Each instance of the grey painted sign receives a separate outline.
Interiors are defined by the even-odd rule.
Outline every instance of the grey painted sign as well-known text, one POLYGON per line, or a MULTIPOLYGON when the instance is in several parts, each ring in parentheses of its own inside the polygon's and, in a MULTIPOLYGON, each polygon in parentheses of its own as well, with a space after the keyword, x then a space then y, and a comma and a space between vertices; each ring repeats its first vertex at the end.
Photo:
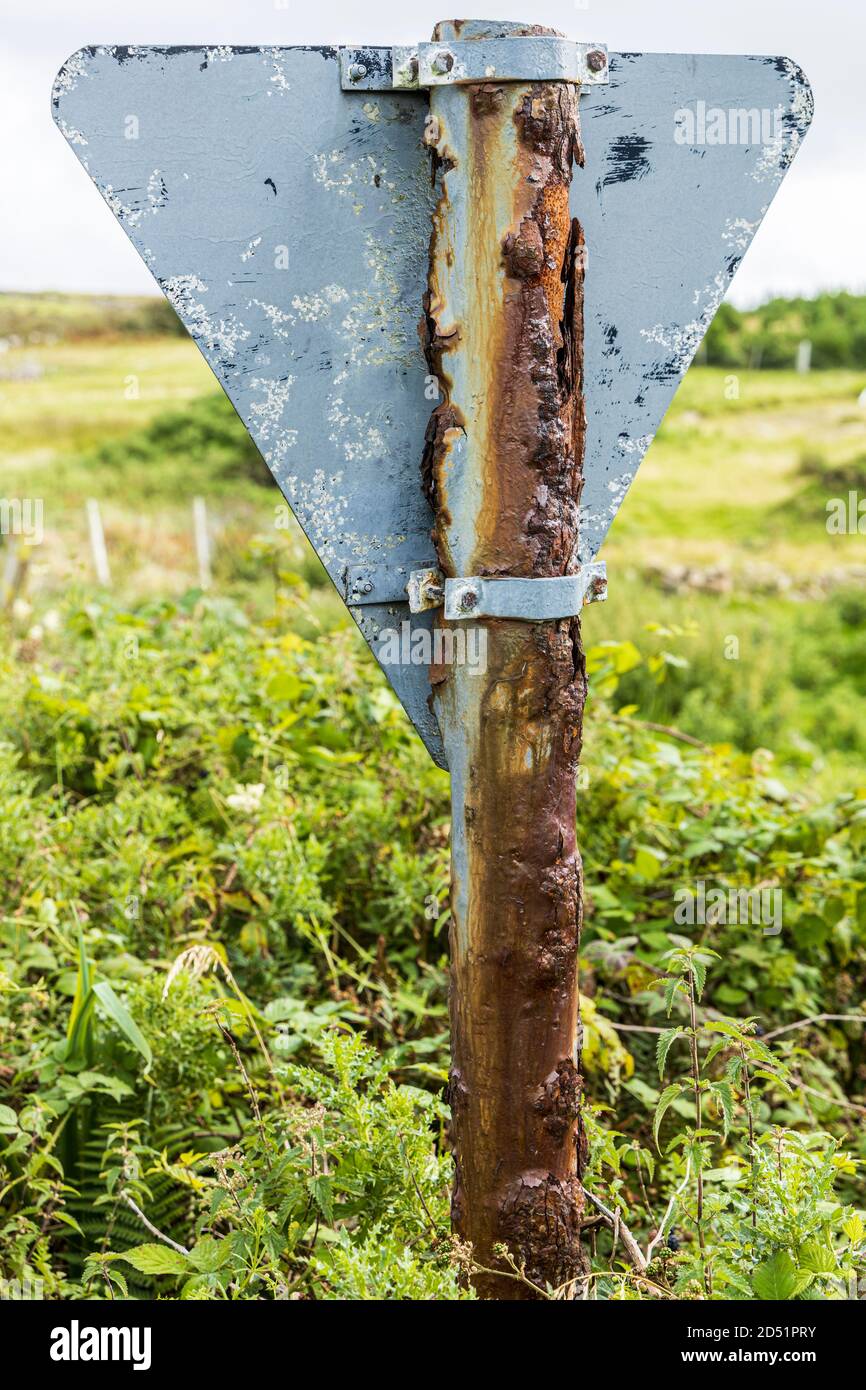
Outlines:
MULTIPOLYGON (((429 102, 423 90, 342 90, 337 48, 128 48, 79 50, 57 75, 53 97, 56 122, 175 308, 241 416, 430 752, 441 764, 442 744, 430 707, 427 664, 387 663, 395 635, 431 629, 432 612, 410 613, 404 590, 411 571, 435 566, 430 511, 421 489, 419 470, 425 427, 439 395, 422 356, 418 334, 434 198, 428 156, 420 141, 429 102)), ((579 560, 594 559, 669 403, 809 125, 811 92, 799 68, 785 58, 610 54, 609 85, 585 88, 580 102, 587 164, 574 178, 571 209, 583 226, 587 243, 585 380, 588 432, 579 560)))

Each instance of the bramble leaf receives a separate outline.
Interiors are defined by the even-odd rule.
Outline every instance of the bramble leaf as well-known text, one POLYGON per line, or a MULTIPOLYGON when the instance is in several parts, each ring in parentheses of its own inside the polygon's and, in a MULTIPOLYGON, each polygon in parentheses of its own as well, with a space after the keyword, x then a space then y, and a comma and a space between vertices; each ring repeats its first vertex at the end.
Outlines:
POLYGON ((164 1245, 156 1243, 147 1243, 119 1253, 115 1257, 130 1264, 139 1272, 150 1275, 175 1274, 187 1273, 190 1268, 190 1262, 187 1256, 164 1245))
POLYGON ((757 1298, 763 1301, 787 1301, 793 1297, 797 1286, 797 1269, 789 1253, 781 1250, 773 1258, 756 1267, 752 1277, 752 1287, 757 1298))

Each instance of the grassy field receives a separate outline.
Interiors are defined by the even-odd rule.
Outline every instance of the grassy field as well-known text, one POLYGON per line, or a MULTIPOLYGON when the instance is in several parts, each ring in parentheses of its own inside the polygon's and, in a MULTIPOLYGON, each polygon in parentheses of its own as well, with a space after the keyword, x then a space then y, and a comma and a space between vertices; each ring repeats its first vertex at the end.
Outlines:
MULTIPOLYGON (((776 750, 793 777, 822 790, 863 784, 866 747, 861 731, 866 683, 866 534, 829 534, 827 503, 852 488, 866 489, 866 412, 857 402, 866 381, 862 373, 822 372, 805 377, 781 372, 728 374, 716 369, 692 368, 615 523, 604 552, 612 579, 607 606, 589 612, 586 631, 596 641, 606 632, 620 640, 653 622, 679 631, 676 650, 690 666, 670 671, 664 685, 653 692, 642 672, 625 689, 659 720, 674 719, 694 735, 751 749, 763 745, 776 750)), ((652 644, 665 647, 671 640, 666 632, 652 644)))
POLYGON ((794 505, 805 484, 800 472, 804 458, 820 453, 829 465, 859 456, 862 477, 866 482, 866 410, 856 403, 866 384, 866 373, 826 372, 804 376, 791 372, 726 373, 718 369, 694 367, 688 374, 608 538, 610 564, 717 567, 740 574, 757 566, 776 567, 802 582, 811 573, 840 570, 866 562, 865 538, 828 536, 824 498, 815 498, 813 507, 794 505))

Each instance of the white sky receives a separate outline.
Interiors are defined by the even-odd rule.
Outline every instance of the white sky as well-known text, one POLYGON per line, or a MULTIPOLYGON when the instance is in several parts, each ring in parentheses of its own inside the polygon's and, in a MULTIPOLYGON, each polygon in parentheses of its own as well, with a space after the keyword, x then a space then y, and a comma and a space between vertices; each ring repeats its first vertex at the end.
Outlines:
MULTIPOLYGON (((0 125, 2 141, 3 212, 0 221, 0 289, 154 293, 155 283, 51 121, 48 101, 53 77, 67 55, 84 44, 317 44, 410 42, 429 38, 435 21, 455 14, 419 0, 315 0, 134 0, 38 0, 26 7, 4 0, 0 34, 0 125)), ((660 51, 784 54, 800 62, 815 91, 816 114, 812 129, 736 278, 729 298, 744 306, 775 294, 815 293, 823 289, 866 291, 866 177, 863 58, 866 41, 866 7, 861 0, 724 0, 523 0, 479 0, 460 16, 523 19, 546 23, 576 38, 603 42, 613 49, 660 51)))

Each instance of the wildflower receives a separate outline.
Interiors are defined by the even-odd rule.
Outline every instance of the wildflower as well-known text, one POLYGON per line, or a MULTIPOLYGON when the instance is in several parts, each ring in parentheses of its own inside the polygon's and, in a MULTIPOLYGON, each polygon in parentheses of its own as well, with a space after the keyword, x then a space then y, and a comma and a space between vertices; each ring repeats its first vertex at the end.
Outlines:
POLYGON ((259 810, 265 788, 264 783, 254 784, 238 785, 236 792, 226 798, 228 806, 245 814, 254 814, 259 810))

